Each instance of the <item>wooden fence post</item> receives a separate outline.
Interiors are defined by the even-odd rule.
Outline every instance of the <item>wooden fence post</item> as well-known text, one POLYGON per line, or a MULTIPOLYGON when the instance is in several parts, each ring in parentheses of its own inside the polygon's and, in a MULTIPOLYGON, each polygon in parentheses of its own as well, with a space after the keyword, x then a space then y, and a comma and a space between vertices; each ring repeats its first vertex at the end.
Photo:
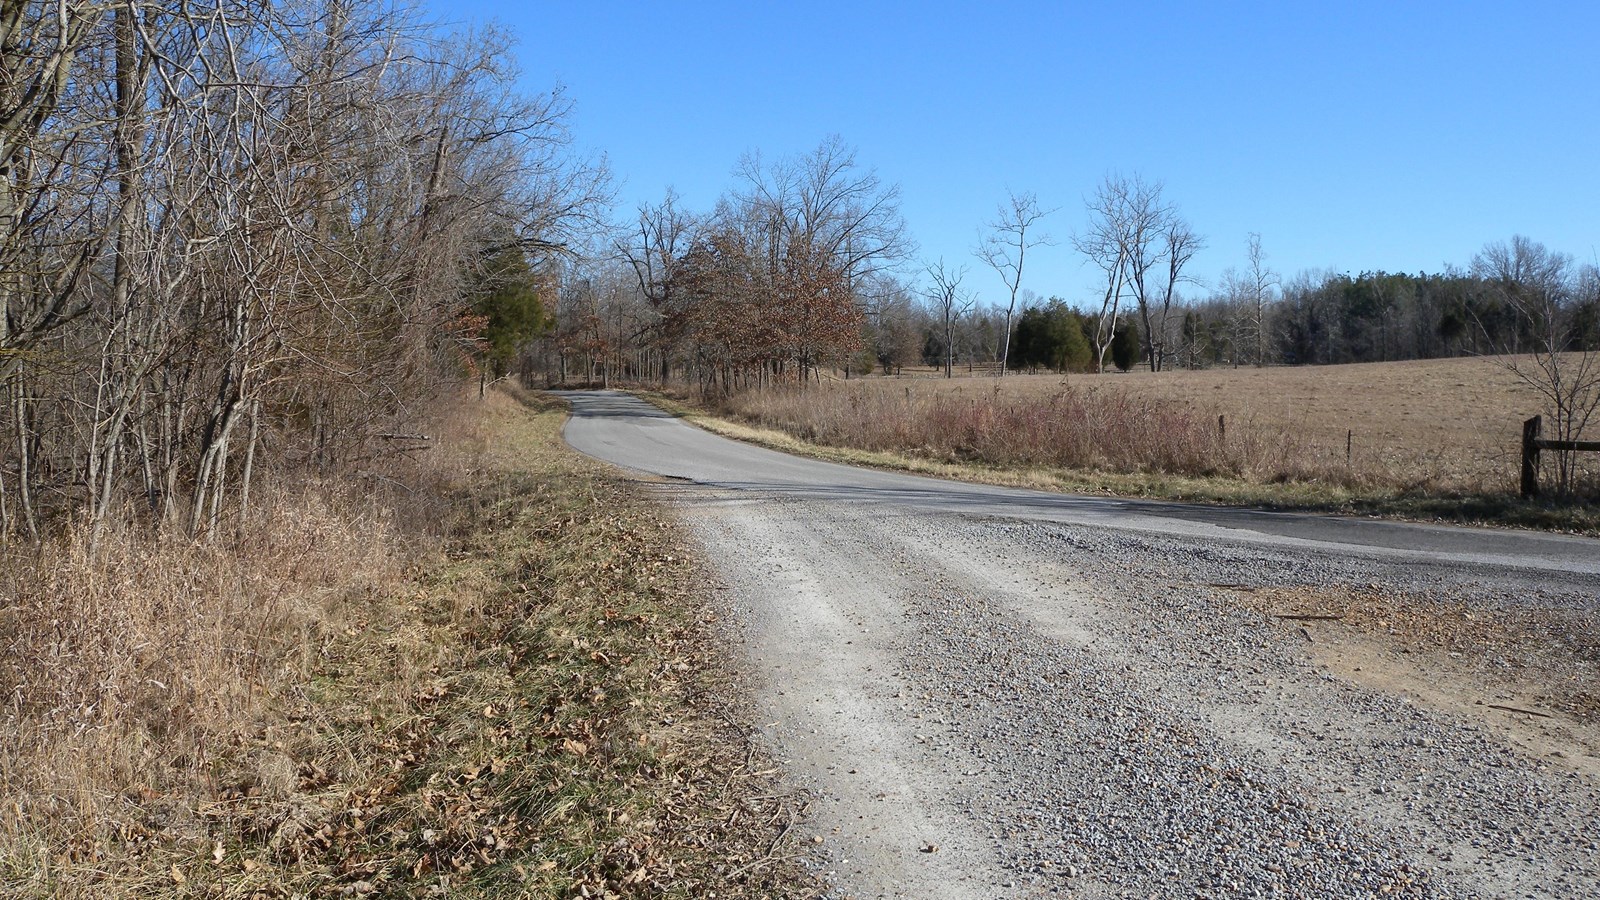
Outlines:
POLYGON ((1540 460, 1540 450, 1539 441, 1542 430, 1542 416, 1537 415, 1524 422, 1521 461, 1521 496, 1525 499, 1533 498, 1539 494, 1538 473, 1540 460))

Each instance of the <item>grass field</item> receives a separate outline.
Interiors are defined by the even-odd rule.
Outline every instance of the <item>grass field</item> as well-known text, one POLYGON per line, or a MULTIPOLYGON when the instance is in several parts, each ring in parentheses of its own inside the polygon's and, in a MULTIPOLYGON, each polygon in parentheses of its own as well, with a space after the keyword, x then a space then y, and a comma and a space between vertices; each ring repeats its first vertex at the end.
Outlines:
MULTIPOLYGON (((932 372, 826 381, 819 385, 734 395, 712 409, 729 434, 857 461, 1015 484, 1128 494, 1594 530, 1596 517, 1593 503, 1527 504, 1515 500, 1522 421, 1543 410, 1537 392, 1491 359, 1469 358, 1340 366, 992 377, 935 378, 932 372)), ((1580 456, 1580 485, 1593 489, 1600 459, 1580 456)))
MULTIPOLYGON (((1332 461, 1343 460, 1348 436, 1354 465, 1377 481, 1400 485, 1420 482, 1471 490, 1515 489, 1522 421, 1541 410, 1537 392, 1502 367, 1484 358, 1455 359, 1313 367, 1246 368, 1072 376, 1072 383, 1089 389, 1173 400, 1209 416, 1220 413, 1242 428, 1281 431, 1294 435, 1310 453, 1332 461)), ((1040 390, 1061 380, 1028 376, 1015 380, 1018 389, 1040 390)))

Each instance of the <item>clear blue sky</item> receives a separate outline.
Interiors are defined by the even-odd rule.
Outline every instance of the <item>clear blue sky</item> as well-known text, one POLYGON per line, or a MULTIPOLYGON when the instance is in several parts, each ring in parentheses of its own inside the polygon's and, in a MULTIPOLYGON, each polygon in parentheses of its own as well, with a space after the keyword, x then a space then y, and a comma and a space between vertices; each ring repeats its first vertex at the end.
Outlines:
POLYGON ((733 184, 732 168, 747 149, 772 157, 807 152, 831 132, 858 148, 860 161, 903 190, 903 211, 923 257, 967 261, 983 301, 1000 300, 1002 283, 970 256, 978 229, 1010 189, 1033 191, 1056 212, 1044 224, 1060 241, 1031 258, 1023 287, 1081 302, 1092 294, 1094 279, 1065 239, 1086 220, 1082 200, 1110 170, 1157 179, 1210 245, 1194 259, 1193 272, 1210 286, 1228 266, 1242 266, 1248 232, 1260 232, 1269 263, 1287 277, 1301 269, 1437 271, 1449 262, 1463 266, 1483 243, 1521 233, 1592 262, 1600 248, 1600 4, 1558 3, 869 3, 522 3, 509 0, 425 0, 433 16, 462 26, 496 20, 516 34, 524 81, 532 90, 563 82, 577 105, 573 126, 579 144, 607 154, 619 182, 619 215, 675 186, 691 209, 706 210, 733 184))

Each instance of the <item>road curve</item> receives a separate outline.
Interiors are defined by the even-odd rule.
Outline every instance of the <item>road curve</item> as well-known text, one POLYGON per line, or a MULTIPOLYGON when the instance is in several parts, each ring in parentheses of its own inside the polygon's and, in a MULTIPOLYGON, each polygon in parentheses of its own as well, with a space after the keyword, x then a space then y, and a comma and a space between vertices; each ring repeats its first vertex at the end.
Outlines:
POLYGON ((717 488, 787 495, 803 499, 900 507, 920 512, 1002 517, 1055 523, 1104 527, 1386 558, 1410 564, 1509 568, 1563 575, 1600 575, 1600 540, 1534 532, 1403 523, 1373 519, 1062 494, 983 485, 848 466, 799 457, 727 439, 691 426, 645 401, 621 392, 557 392, 571 403, 572 414, 564 432, 567 443, 584 453, 634 471, 717 488))
POLYGON ((1036 897, 1600 898, 1600 542, 1560 536, 1060 495, 915 477, 797 458, 712 436, 625 394, 571 392, 566 438, 574 448, 639 473, 676 511, 708 564, 720 635, 749 696, 752 724, 810 805, 798 835, 838 896, 966 900, 1036 897))

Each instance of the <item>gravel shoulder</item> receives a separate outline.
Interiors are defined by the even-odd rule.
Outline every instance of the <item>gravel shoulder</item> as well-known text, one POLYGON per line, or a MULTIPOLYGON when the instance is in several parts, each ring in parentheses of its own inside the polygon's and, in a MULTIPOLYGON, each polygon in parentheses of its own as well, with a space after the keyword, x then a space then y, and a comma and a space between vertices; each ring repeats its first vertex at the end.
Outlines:
POLYGON ((765 487, 695 483, 678 478, 658 483, 715 570, 732 665, 744 673, 757 725, 783 766, 812 796, 809 818, 798 826, 838 897, 1600 897, 1600 770, 1595 575, 1443 560, 1428 565, 1405 553, 1352 553, 1288 542, 1235 541, 1223 530, 1149 532, 1111 522, 1041 521, 991 508, 966 511, 765 487))

